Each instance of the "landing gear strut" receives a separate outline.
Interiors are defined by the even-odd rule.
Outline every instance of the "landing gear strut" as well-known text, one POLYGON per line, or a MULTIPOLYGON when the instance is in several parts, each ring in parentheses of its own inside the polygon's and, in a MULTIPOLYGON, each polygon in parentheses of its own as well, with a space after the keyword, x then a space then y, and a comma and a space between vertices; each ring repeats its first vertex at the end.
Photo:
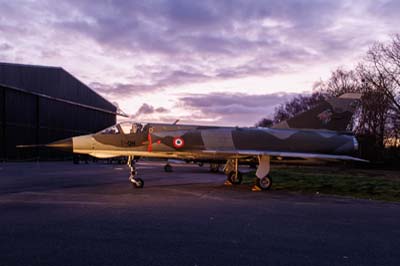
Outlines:
POLYGON ((256 173, 257 178, 254 186, 251 190, 256 191, 266 190, 270 189, 272 185, 272 180, 269 174, 270 170, 270 157, 267 155, 263 155, 258 157, 259 163, 256 173))
POLYGON ((237 157, 236 159, 232 159, 228 160, 225 166, 224 171, 227 176, 227 182, 226 180, 225 184, 231 184, 236 185, 241 184, 242 180, 242 174, 239 172, 238 167, 239 165, 237 157))
POLYGON ((143 188, 144 184, 144 182, 141 178, 137 178, 137 173, 135 165, 135 161, 133 157, 131 156, 129 156, 128 159, 127 164, 130 169, 130 175, 129 180, 135 188, 143 188))

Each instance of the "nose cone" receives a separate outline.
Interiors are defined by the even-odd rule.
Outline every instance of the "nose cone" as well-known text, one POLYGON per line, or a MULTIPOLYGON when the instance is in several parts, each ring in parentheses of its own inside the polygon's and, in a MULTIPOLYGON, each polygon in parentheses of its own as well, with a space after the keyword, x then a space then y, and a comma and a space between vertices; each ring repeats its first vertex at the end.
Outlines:
POLYGON ((56 141, 46 145, 46 147, 49 147, 54 148, 68 152, 73 152, 73 142, 72 138, 67 138, 62 140, 56 141))

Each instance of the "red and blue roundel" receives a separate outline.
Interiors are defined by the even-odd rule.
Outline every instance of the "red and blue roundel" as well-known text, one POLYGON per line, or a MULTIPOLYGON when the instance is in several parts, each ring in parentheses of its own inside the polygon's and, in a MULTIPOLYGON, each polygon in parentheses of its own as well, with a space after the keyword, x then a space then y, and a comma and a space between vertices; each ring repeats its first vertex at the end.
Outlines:
POLYGON ((175 137, 173 140, 173 146, 176 148, 182 148, 184 145, 184 140, 180 137, 175 137))

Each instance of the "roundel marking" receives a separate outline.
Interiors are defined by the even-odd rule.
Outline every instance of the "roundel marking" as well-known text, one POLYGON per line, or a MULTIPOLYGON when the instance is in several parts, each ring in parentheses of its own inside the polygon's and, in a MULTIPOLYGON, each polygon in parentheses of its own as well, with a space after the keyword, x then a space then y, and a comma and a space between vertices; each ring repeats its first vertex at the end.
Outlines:
POLYGON ((184 140, 180 137, 175 137, 173 140, 173 146, 176 148, 180 148, 184 146, 184 140))

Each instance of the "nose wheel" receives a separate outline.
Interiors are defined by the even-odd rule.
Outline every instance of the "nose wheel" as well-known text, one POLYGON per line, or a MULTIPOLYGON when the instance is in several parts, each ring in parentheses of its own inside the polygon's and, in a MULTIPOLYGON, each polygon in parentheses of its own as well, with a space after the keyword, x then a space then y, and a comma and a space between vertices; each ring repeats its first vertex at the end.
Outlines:
POLYGON ((140 178, 135 178, 131 179, 130 177, 130 180, 132 184, 135 188, 143 188, 144 184, 144 181, 140 178))
POLYGON ((136 177, 137 175, 137 171, 135 166, 135 162, 131 156, 129 156, 127 164, 130 169, 130 173, 129 180, 135 188, 143 188, 144 186, 144 181, 140 178, 136 177))

